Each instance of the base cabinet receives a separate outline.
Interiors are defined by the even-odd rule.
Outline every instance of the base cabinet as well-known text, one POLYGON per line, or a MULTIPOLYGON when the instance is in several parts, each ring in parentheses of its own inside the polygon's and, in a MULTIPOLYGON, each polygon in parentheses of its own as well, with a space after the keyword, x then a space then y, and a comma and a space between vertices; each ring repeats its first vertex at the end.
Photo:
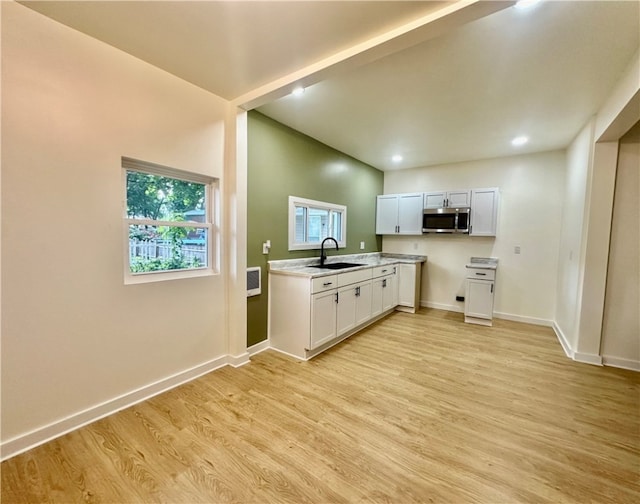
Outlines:
POLYGON ((335 338, 337 334, 336 329, 337 312, 336 311, 336 290, 330 290, 330 291, 312 295, 311 308, 311 322, 310 349, 316 348, 321 345, 335 338))
POLYGON ((351 285, 339 289, 337 293, 337 302, 336 335, 339 336, 347 332, 365 322, 371 318, 371 280, 351 285))
POLYGON ((300 276, 269 274, 269 316, 268 327, 270 343, 273 348, 302 359, 310 358, 373 321, 379 316, 391 311, 397 304, 398 296, 395 265, 391 265, 314 278, 300 276))
POLYGON ((397 265, 398 301, 397 310, 415 313, 419 307, 420 301, 420 290, 422 270, 422 263, 402 263, 397 265))
POLYGON ((396 307, 398 303, 398 296, 396 276, 397 270, 397 266, 387 266, 373 269, 372 292, 372 302, 371 315, 374 317, 396 307))
POLYGON ((469 269, 465 290, 465 306, 464 308, 465 322, 491 326, 492 324, 494 302, 495 286, 495 270, 481 270, 469 269), (482 275, 486 278, 481 279, 469 277, 474 274, 482 275))

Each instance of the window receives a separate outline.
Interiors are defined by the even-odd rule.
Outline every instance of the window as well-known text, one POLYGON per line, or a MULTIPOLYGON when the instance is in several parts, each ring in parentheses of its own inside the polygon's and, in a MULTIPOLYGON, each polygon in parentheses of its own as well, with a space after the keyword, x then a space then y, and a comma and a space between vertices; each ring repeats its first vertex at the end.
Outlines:
POLYGON ((338 241, 340 247, 346 247, 346 206, 305 199, 293 196, 289 196, 289 250, 318 249, 325 238, 332 237, 338 241))
POLYGON ((215 192, 215 179, 128 158, 122 158, 123 178, 125 187, 126 203, 124 219, 125 245, 125 283, 134 283, 212 274, 212 244, 214 232, 212 202, 215 192))

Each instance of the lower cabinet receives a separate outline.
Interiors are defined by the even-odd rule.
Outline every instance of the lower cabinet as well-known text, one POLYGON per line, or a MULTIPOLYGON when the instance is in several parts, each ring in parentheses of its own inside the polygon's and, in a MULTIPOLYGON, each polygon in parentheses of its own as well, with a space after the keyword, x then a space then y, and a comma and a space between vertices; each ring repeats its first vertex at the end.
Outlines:
POLYGON ((372 280, 372 301, 371 316, 377 316, 384 312, 393 308, 397 305, 397 284, 395 280, 395 272, 372 280))
POLYGON ((311 320, 310 349, 315 348, 335 338, 337 334, 336 329, 336 322, 337 318, 336 309, 336 299, 337 293, 334 289, 329 291, 311 295, 311 320))
POLYGON ((269 274, 269 316, 268 327, 270 343, 273 348, 302 359, 308 359, 372 321, 377 317, 390 311, 397 305, 398 299, 396 276, 396 266, 377 267, 314 278, 300 276, 269 274))
MULTIPOLYGON (((464 308, 465 322, 491 326, 492 324, 494 300, 495 280, 495 271, 487 270, 483 270, 480 274, 487 276, 481 279, 467 277, 466 281, 465 294, 465 304, 464 308)), ((469 269, 472 273, 475 269, 469 269)))
POLYGON ((372 282, 369 280, 360 283, 347 286, 338 290, 337 295, 337 316, 336 329, 337 337, 364 323, 371 318, 371 302, 372 282))
POLYGON ((399 263, 397 267, 398 299, 397 310, 415 313, 419 307, 420 303, 420 290, 422 270, 422 263, 399 263))

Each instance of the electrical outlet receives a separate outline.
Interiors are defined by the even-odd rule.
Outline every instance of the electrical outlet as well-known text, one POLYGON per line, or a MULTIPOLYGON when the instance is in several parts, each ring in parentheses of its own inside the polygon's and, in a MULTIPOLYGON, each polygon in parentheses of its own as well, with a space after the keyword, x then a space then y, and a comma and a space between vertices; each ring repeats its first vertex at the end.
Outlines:
POLYGON ((365 248, 365 243, 366 242, 362 241, 360 243, 360 250, 364 250, 365 248))

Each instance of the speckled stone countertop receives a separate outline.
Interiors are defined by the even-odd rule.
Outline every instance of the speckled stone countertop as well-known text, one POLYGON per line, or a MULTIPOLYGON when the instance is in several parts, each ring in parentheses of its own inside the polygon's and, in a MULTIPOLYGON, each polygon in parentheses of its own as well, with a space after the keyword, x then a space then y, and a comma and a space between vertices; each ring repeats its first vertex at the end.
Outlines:
POLYGON ((491 257, 471 257, 470 262, 466 264, 466 268, 489 269, 496 270, 498 265, 498 259, 491 257))
POLYGON ((328 255, 325 264, 344 262, 359 264, 353 267, 337 270, 324 269, 313 267, 319 265, 319 257, 299 259, 283 260, 276 260, 268 261, 270 273, 277 274, 311 277, 320 277, 367 268, 400 263, 421 263, 427 261, 427 256, 383 253, 369 253, 365 254, 328 255))

